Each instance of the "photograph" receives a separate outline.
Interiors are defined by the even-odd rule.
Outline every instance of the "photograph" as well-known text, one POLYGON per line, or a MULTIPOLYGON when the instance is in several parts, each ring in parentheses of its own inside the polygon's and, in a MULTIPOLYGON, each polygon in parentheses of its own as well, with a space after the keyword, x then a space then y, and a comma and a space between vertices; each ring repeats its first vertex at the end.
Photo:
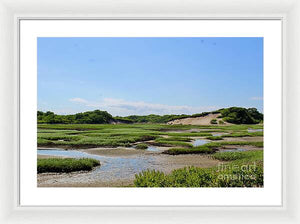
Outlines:
POLYGON ((164 188, 264 188, 264 37, 115 37, 37 37, 37 111, 30 113, 37 117, 37 188, 81 187, 132 188, 143 187, 164 188))

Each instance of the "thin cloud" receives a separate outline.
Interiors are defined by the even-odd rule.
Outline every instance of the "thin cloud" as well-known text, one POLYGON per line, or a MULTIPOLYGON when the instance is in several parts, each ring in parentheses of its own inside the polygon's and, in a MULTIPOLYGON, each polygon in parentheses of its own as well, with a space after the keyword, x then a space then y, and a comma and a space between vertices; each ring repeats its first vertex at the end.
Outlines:
POLYGON ((214 106, 192 107, 194 106, 178 106, 162 104, 149 103, 142 101, 128 101, 121 99, 109 98, 105 98, 98 102, 94 102, 90 101, 80 98, 73 98, 69 101, 79 103, 83 105, 88 108, 92 108, 96 109, 105 110, 109 112, 114 115, 126 116, 136 114, 134 115, 139 115, 156 114, 160 115, 169 114, 192 114, 219 109, 218 107, 214 106))
POLYGON ((263 99, 263 97, 252 97, 249 99, 253 100, 262 101, 263 99))

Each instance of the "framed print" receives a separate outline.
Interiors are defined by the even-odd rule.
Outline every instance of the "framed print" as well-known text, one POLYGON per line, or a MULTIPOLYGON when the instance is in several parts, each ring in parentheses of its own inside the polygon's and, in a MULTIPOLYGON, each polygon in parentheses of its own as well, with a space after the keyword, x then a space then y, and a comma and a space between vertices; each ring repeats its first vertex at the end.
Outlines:
POLYGON ((7 223, 72 223, 91 223, 97 221, 115 223, 181 223, 185 222, 236 223, 245 221, 259 223, 299 223, 299 173, 297 168, 300 142, 298 137, 299 111, 299 19, 300 3, 291 0, 279 1, 244 1, 238 4, 233 0, 202 2, 176 3, 165 1, 96 2, 88 0, 83 3, 71 0, 63 2, 45 0, 42 5, 34 1, 0 0, 0 30, 1 140, 0 223, 7 223))
POLYGON ((281 46, 281 20, 230 21, 204 20, 80 20, 71 21, 50 20, 20 20, 20 205, 96 205, 167 206, 192 205, 196 206, 219 205, 261 205, 280 206, 282 201, 281 152, 281 122, 273 122, 281 119, 281 46))

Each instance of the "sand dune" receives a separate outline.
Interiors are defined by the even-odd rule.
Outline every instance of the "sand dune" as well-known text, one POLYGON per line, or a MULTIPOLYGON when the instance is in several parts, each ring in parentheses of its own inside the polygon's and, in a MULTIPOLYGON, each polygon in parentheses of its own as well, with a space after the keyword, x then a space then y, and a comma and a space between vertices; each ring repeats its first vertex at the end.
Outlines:
MULTIPOLYGON (((223 119, 219 118, 216 118, 221 114, 219 113, 217 114, 209 114, 205 116, 201 117, 186 118, 174 120, 167 123, 173 125, 179 124, 186 125, 213 125, 210 123, 212 119, 216 119, 218 121, 223 119)), ((224 125, 228 124, 225 122, 223 123, 226 123, 222 125, 224 125)))

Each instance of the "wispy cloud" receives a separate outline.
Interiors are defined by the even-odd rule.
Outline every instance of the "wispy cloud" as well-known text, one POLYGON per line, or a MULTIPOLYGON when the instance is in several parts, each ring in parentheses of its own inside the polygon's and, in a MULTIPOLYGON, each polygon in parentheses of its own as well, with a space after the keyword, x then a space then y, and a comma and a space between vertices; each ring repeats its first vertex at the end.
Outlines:
POLYGON ((141 101, 128 101, 121 99, 109 98, 105 98, 99 101, 94 102, 90 101, 80 98, 73 98, 69 101, 81 104, 88 108, 92 109, 96 109, 105 110, 114 115, 126 116, 135 114, 138 115, 157 114, 161 115, 168 114, 191 114, 214 110, 220 107, 212 106, 195 107, 191 106, 178 106, 162 104, 149 103, 141 101))
POLYGON ((83 103, 85 104, 89 102, 81 98, 71 98, 73 99, 68 100, 72 102, 83 103))
POLYGON ((252 97, 249 99, 253 100, 262 101, 263 99, 263 97, 252 97))

